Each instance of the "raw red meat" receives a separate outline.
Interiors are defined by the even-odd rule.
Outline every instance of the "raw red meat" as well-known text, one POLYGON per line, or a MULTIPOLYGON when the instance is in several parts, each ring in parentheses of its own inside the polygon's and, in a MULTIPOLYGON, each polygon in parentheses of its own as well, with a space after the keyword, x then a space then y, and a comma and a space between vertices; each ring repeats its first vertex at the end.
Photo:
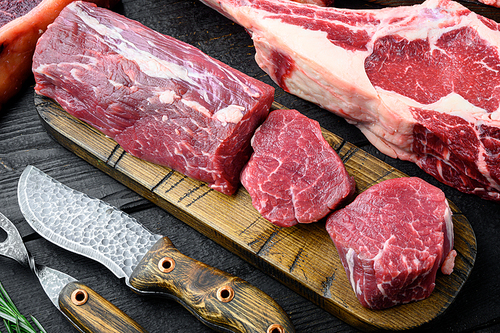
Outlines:
POLYGON ((295 110, 277 110, 270 113, 267 119, 257 130, 252 140, 252 145, 254 152, 248 163, 242 171, 241 182, 248 191, 252 199, 252 203, 262 216, 276 225, 285 227, 292 226, 298 223, 309 223, 317 221, 325 216, 333 209, 337 207, 355 192, 355 184, 353 178, 349 176, 340 158, 323 137, 318 122, 304 116, 295 110))
POLYGON ((255 45, 257 62, 283 89, 332 111, 356 125, 380 151, 392 157, 412 161, 439 180, 464 192, 476 194, 487 199, 500 200, 500 25, 474 13, 456 2, 445 0, 429 0, 420 5, 372 10, 352 10, 309 6, 282 0, 201 0, 243 26, 250 32, 255 45))
MULTIPOLYGON (((0 107, 16 94, 22 86, 23 82, 32 74, 31 70, 32 58, 36 43, 41 34, 46 30, 48 24, 52 22, 66 5, 75 0, 8 0, 7 2, 2 1, 0 11, 0 107)), ((108 8, 120 1, 118 0, 89 0, 89 1, 108 8)))
POLYGON ((500 0, 479 0, 479 2, 484 3, 484 4, 496 7, 500 7, 500 0))
POLYGON ((331 6, 334 4, 334 0, 290 0, 292 1, 305 4, 310 4, 319 6, 323 6, 323 7, 327 6, 331 6))
POLYGON ((450 209, 444 194, 441 190, 418 178, 399 178, 385 181, 373 186, 361 194, 348 206, 331 214, 328 218, 326 228, 336 247, 353 289, 356 295, 363 306, 374 309, 383 309, 396 305, 424 299, 430 295, 434 288, 437 271, 443 264, 442 273, 451 274, 456 253, 453 249, 453 227, 450 209))
POLYGON ((147 161, 168 166, 193 178, 207 182, 214 189, 226 194, 234 194, 239 184, 239 176, 242 168, 251 155, 250 139, 254 131, 266 117, 273 99, 274 88, 250 77, 204 54, 193 46, 154 31, 137 22, 107 10, 82 2, 76 2, 67 6, 39 40, 33 60, 33 70, 36 82, 35 91, 56 100, 68 112, 90 124, 115 140, 129 153, 147 161))

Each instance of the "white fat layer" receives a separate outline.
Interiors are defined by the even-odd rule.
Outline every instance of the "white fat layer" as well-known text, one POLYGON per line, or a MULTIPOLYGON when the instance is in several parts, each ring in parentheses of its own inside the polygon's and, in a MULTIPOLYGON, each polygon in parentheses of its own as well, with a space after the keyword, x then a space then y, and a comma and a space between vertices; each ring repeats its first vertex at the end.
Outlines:
POLYGON ((420 6, 412 8, 405 6, 397 8, 392 8, 386 11, 380 11, 377 17, 382 22, 374 35, 373 40, 377 40, 378 36, 394 35, 398 35, 410 41, 422 39, 428 39, 433 44, 440 38, 442 34, 467 24, 466 22, 464 23, 457 22, 457 17, 451 15, 445 10, 436 7, 438 3, 431 4, 429 0, 426 4, 427 8, 420 6), (415 29, 416 26, 423 27, 419 29, 415 29), (399 17, 402 20, 394 20, 399 17))
MULTIPOLYGON (((444 217, 447 235, 447 238, 449 242, 449 249, 451 250, 453 249, 454 239, 453 225, 451 209, 449 207, 447 202, 446 201, 447 207, 445 211, 445 215, 444 217)), ((444 254, 445 256, 449 254, 444 254)))
MULTIPOLYGON (((377 94, 367 77, 364 70, 364 61, 371 51, 370 43, 367 51, 350 51, 329 42, 325 32, 308 30, 302 27, 285 23, 269 16, 253 23, 252 29, 254 41, 270 45, 286 54, 293 56, 298 68, 310 67, 306 72, 310 74, 315 70, 320 77, 310 77, 310 81, 321 82, 329 82, 338 81, 337 88, 343 79, 345 79, 344 89, 363 90, 364 94, 377 95, 377 94), (335 77, 324 79, 328 73, 335 73, 335 77), (259 31, 266 31, 265 37, 260 35, 259 31), (356 87, 351 87, 350 82, 356 82, 356 87), (301 58, 308 60, 302 62, 301 58)), ((457 18, 435 8, 438 3, 429 3, 426 9, 419 9, 418 15, 408 15, 407 8, 400 15, 405 19, 395 24, 382 24, 369 31, 370 27, 364 26, 360 28, 347 25, 345 26, 354 31, 361 28, 373 33, 372 41, 376 41, 378 35, 398 34, 410 40, 419 39, 429 39, 432 46, 444 33, 470 24, 470 19, 459 18, 459 22, 451 25, 457 18), (405 22, 414 19, 424 20, 423 29, 415 29, 415 22, 405 22), (449 28, 442 28, 449 22, 449 28)), ((500 112, 486 115, 484 110, 476 107, 458 95, 453 93, 432 105, 425 105, 439 111, 469 117, 474 115, 491 119, 500 119, 500 112)), ((298 81, 296 77, 291 78, 286 83, 293 93, 314 101, 325 107, 330 108, 324 101, 318 101, 313 95, 325 95, 311 92, 310 82, 298 81)), ((481 34, 493 34, 497 36, 491 40, 499 40, 498 33, 487 28, 477 18, 473 18, 481 34)), ((381 14, 377 17, 383 20, 394 19, 398 12, 392 7, 387 17, 381 14)), ((420 106, 414 101, 408 100, 408 105, 420 106)), ((260 59, 260 63, 265 63, 265 59, 260 59)), ((351 103, 358 106, 360 103, 351 103)), ((339 20, 336 24, 342 24, 339 20)), ((265 15, 253 14, 256 16, 265 15)), ((500 48, 500 44, 495 46, 500 48)), ((260 57, 265 58, 265 54, 260 57)))
POLYGON ((354 279, 354 257, 356 254, 354 250, 355 249, 349 248, 348 252, 346 254, 346 261, 348 266, 350 282, 353 289, 357 294, 361 294, 361 291, 358 284, 358 287, 354 279))
POLYGON ((176 97, 178 98, 178 97, 175 92, 171 90, 167 90, 167 91, 160 92, 158 97, 159 97, 160 102, 165 104, 169 104, 173 103, 176 97))
POLYGON ((387 247, 395 238, 394 234, 393 236, 392 234, 384 243, 382 247, 379 251, 376 256, 374 256, 372 260, 376 261, 380 260, 384 253, 387 247))
MULTIPOLYGON (((382 100, 387 98, 388 106, 395 99, 402 99, 401 95, 387 92, 374 87, 369 80, 364 69, 364 61, 371 51, 350 51, 329 42, 325 32, 307 30, 302 27, 284 23, 277 19, 262 19, 258 30, 254 31, 253 40, 263 46, 267 45, 289 55, 294 55, 294 60, 299 68, 311 75, 311 73, 317 73, 317 77, 309 76, 308 80, 302 80, 293 74, 286 83, 291 92, 326 107, 331 108, 327 101, 321 100, 330 86, 337 87, 346 87, 343 89, 356 91, 363 90, 365 95, 375 96, 379 94, 382 100), (311 81, 316 82, 322 92, 311 91, 311 81), (265 37, 259 34, 260 30, 267 31, 265 37), (326 80, 327 73, 336 73, 326 80), (325 87, 325 82, 336 82, 325 87), (356 87, 351 86, 350 82, 356 82, 356 87)), ((484 109, 476 107, 454 92, 432 104, 422 105, 413 100, 403 97, 407 105, 418 107, 431 108, 440 112, 458 115, 466 119, 485 117, 489 119, 500 119, 500 110, 493 113, 486 113, 484 109)), ((412 34, 418 33, 423 35, 404 36, 409 39, 425 38, 429 37, 433 43, 446 31, 437 27, 448 19, 432 19, 431 21, 439 35, 433 36, 429 35, 429 29, 410 29, 412 34)), ((358 101, 346 101, 335 101, 342 102, 340 107, 349 109, 350 105, 360 105, 358 101)), ((377 31, 376 34, 386 35, 391 33, 402 34, 403 30, 391 29, 395 31, 377 31)), ((267 55, 257 54, 258 61, 265 66, 267 55)), ((443 16, 438 11, 429 10, 430 15, 443 16)), ((333 96, 337 95, 335 91, 331 91, 333 96)), ((456 25, 449 29, 457 29, 456 25)), ((346 93, 340 93, 341 97, 346 93)), ((374 37, 372 41, 378 39, 374 37)))
POLYGON ((80 70, 76 68, 74 68, 70 70, 70 73, 73 78, 79 82, 83 82, 82 81, 79 76, 78 74, 80 70))
MULTIPOLYGON (((474 123, 479 119, 483 119, 488 121, 495 120, 500 117, 500 110, 490 113, 485 110, 474 105, 455 92, 449 94, 432 104, 422 104, 412 99, 391 91, 384 90, 380 88, 376 88, 381 99, 388 105, 401 104, 401 106, 406 105, 410 107, 420 108, 428 110, 432 110, 460 117, 470 122, 474 123)), ((407 111, 406 114, 410 114, 407 111)))
POLYGON ((208 117, 210 117, 212 116, 209 110, 203 106, 199 103, 195 101, 190 101, 185 99, 181 99, 181 102, 187 106, 203 114, 208 117))
POLYGON ((225 124, 228 123, 236 123, 240 122, 243 117, 243 111, 245 111, 245 107, 237 105, 230 105, 225 108, 216 111, 212 117, 216 119, 225 124))
POLYGON ((381 292, 379 293, 385 297, 387 297, 388 296, 384 288, 383 289, 384 284, 382 283, 377 283, 377 289, 381 292))
POLYGON ((108 80, 108 82, 112 84, 115 88, 119 88, 123 87, 123 84, 117 82, 113 80, 108 80))
MULTIPOLYGON (((319 73, 321 77, 315 78, 317 80, 325 81, 324 76, 330 73, 335 73, 330 79, 346 78, 344 83, 350 86, 350 82, 356 82, 357 88, 376 94, 364 70, 360 71, 353 71, 352 68, 364 68, 364 60, 369 52, 354 52, 335 45, 328 40, 326 32, 307 30, 300 26, 284 23, 278 19, 273 19, 269 18, 260 20, 260 26, 258 31, 267 31, 265 37, 260 35, 256 30, 254 39, 259 38, 267 39, 268 45, 273 45, 277 49, 288 55, 293 55, 294 61, 298 62, 297 67, 308 66, 319 73)), ((307 86, 303 90, 308 91, 307 86)))

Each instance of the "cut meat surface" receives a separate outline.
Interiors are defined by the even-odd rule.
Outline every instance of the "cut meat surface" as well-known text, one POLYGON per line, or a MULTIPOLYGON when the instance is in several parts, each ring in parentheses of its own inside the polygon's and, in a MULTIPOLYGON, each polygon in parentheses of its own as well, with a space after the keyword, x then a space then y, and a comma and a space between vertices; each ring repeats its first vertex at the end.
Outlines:
POLYGON ((500 201, 500 28, 497 23, 474 13, 456 2, 445 0, 428 0, 420 5, 372 10, 352 10, 311 6, 280 0, 201 0, 205 3, 243 26, 250 32, 256 48, 256 61, 283 89, 338 114, 357 126, 380 151, 392 157, 414 162, 437 179, 466 193, 473 193, 487 199, 500 201))
POLYGON ((292 1, 305 4, 309 4, 326 7, 327 6, 331 6, 334 4, 334 0, 290 0, 292 1))
POLYGON ((500 0, 479 0, 480 3, 481 1, 481 3, 495 7, 499 7, 500 9, 500 0))
POLYGON ((382 309, 427 298, 433 290, 438 269, 442 266, 443 273, 448 274, 452 273, 456 252, 453 248, 453 231, 452 214, 444 194, 441 190, 418 178, 411 177, 387 180, 373 186, 359 195, 353 202, 344 208, 333 213, 328 217, 326 228, 336 247, 355 294, 363 306, 374 309, 382 309))
POLYGON ((204 54, 193 46, 154 31, 137 22, 107 10, 82 2, 76 2, 67 6, 39 40, 33 60, 33 70, 36 82, 35 91, 56 100, 65 110, 113 138, 128 152, 142 159, 170 167, 188 176, 208 183, 210 187, 225 194, 233 194, 239 186, 239 174, 251 155, 250 138, 267 115, 273 100, 274 88, 250 77, 204 54))
POLYGON ((355 192, 355 184, 353 178, 349 176, 339 156, 322 136, 321 129, 317 122, 304 116, 295 110, 277 110, 271 112, 268 118, 257 130, 252 140, 252 145, 254 152, 248 163, 242 171, 241 182, 248 191, 252 199, 252 203, 264 218, 279 226, 288 227, 300 223, 309 223, 317 221, 325 216, 333 209, 337 207, 355 192))
MULTIPOLYGON (((75 0, 0 0, 0 107, 4 104, 18 92, 24 82, 32 75, 31 70, 33 52, 34 52, 37 40, 47 27, 57 16, 64 7, 75 0)), ((89 0, 89 1, 108 8, 119 2, 119 0, 89 0)))

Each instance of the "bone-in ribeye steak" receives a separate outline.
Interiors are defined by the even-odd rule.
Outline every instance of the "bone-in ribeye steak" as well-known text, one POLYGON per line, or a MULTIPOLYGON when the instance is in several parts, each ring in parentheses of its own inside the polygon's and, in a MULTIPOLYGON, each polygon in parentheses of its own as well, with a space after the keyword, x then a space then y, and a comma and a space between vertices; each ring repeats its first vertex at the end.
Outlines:
POLYGON ((497 23, 474 13, 456 2, 445 0, 429 0, 420 5, 372 10, 351 10, 304 5, 283 0, 201 0, 205 3, 243 26, 250 32, 255 45, 257 62, 282 88, 298 96, 311 101, 343 117, 357 126, 378 149, 389 156, 415 162, 424 170, 446 184, 468 193, 473 193, 487 199, 500 200, 500 28, 497 23))
POLYGON ((479 0, 479 2, 495 7, 499 7, 500 9, 500 0, 479 0))
POLYGON ((65 110, 90 124, 115 140, 128 152, 142 159, 168 166, 193 178, 207 182, 214 189, 226 194, 234 194, 239 184, 239 175, 251 152, 250 141, 254 131, 266 117, 273 99, 274 88, 250 77, 206 55, 194 47, 150 29, 137 22, 107 10, 82 2, 76 2, 67 6, 39 40, 33 60, 33 70, 36 82, 35 91, 56 100, 65 110))
POLYGON ((310 4, 320 6, 333 6, 334 2, 334 0, 292 0, 292 1, 305 4, 310 4))
MULTIPOLYGON (((21 0, 11 1, 0 0, 0 107, 17 93, 20 89, 24 81, 32 74, 31 69, 33 53, 38 39, 42 33, 46 30, 48 24, 52 23, 62 9, 68 4, 75 0, 21 0)), ((108 8, 117 3, 120 0, 87 0, 108 8)))
POLYGON ((328 218, 326 228, 336 247, 353 289, 362 305, 369 308, 380 309, 423 299, 429 296, 434 288, 437 271, 443 264, 442 273, 451 274, 456 253, 453 249, 453 226, 451 212, 444 194, 441 190, 418 178, 399 178, 384 181, 371 187, 360 195, 348 206, 331 214, 328 218))
POLYGON ((306 117, 295 110, 277 110, 271 112, 267 119, 256 131, 252 139, 252 145, 254 152, 241 174, 241 182, 248 191, 252 199, 252 203, 264 218, 277 225, 286 227, 301 223, 309 223, 317 221, 325 216, 354 193, 355 185, 353 178, 349 176, 339 156, 323 137, 318 122, 306 117))

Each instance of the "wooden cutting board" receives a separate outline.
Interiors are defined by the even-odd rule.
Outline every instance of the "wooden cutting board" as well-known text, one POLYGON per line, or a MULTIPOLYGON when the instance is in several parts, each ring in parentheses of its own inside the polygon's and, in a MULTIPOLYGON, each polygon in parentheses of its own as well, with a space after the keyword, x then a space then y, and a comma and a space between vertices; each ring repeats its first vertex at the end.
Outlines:
MULTIPOLYGON (((143 161, 128 154, 115 142, 90 126, 71 116, 52 100, 35 94, 35 105, 43 124, 48 132, 63 146, 144 197, 153 202, 197 230, 257 267, 342 320, 362 330, 402 330, 416 327, 433 319, 445 311, 454 299, 467 279, 475 262, 476 252, 476 242, 474 233, 467 219, 452 202, 455 242, 455 249, 458 253, 454 272, 448 276, 438 273, 435 290, 428 299, 380 311, 369 310, 361 306, 352 290, 334 245, 324 228, 325 222, 281 228, 269 223, 253 208, 249 195, 243 187, 233 196, 224 195, 211 189, 204 183, 192 179, 170 169, 143 161)), ((349 173, 355 178, 358 193, 379 182, 387 179, 407 176, 401 172, 330 132, 323 130, 323 135, 343 160, 349 173)), ((275 103, 274 108, 283 108, 275 103)))

